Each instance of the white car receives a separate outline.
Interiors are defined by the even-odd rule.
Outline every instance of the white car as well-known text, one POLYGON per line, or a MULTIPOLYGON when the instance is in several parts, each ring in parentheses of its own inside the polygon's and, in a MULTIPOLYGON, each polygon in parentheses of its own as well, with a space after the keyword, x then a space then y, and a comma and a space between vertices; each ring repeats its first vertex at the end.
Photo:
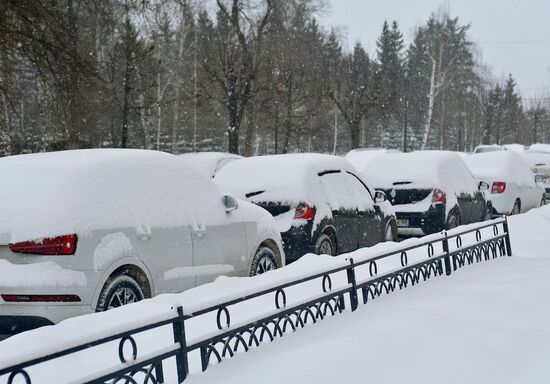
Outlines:
POLYGON ((507 150, 512 151, 518 153, 523 153, 526 149, 527 151, 528 147, 524 145, 515 143, 511 143, 513 144, 505 144, 501 146, 507 150))
POLYGON ((492 144, 494 145, 479 145, 474 149, 473 153, 475 154, 482 153, 500 151, 504 151, 508 149, 504 147, 496 144, 492 144))
POLYGON ((219 170, 229 163, 243 158, 242 156, 234 154, 222 152, 195 152, 191 153, 188 153, 177 155, 189 164, 193 166, 209 178, 213 178, 219 170))
POLYGON ((523 160, 521 155, 511 151, 498 151, 471 155, 462 157, 475 177, 482 181, 487 182, 491 187, 489 196, 496 214, 517 214, 525 212, 533 208, 544 205, 545 201, 545 193, 544 189, 535 179, 535 175, 527 163, 523 160))
POLYGON ((535 151, 547 153, 550 153, 550 144, 546 144, 536 143, 537 144, 532 144, 529 148, 530 151, 535 151))
POLYGON ((550 152, 546 152, 538 150, 529 149, 529 150, 524 151, 521 155, 525 162, 529 165, 531 169, 536 175, 540 176, 542 184, 545 188, 546 193, 545 197, 547 201, 550 200, 550 152))
POLYGON ((178 292, 212 281, 220 275, 250 276, 285 265, 279 232, 271 215, 262 208, 221 193, 214 184, 176 156, 156 151, 103 149, 73 151, 15 156, 0 159, 0 178, 4 181, 0 194, 0 334, 8 334, 39 326, 58 322, 66 318, 95 311, 102 311, 163 293, 178 292))

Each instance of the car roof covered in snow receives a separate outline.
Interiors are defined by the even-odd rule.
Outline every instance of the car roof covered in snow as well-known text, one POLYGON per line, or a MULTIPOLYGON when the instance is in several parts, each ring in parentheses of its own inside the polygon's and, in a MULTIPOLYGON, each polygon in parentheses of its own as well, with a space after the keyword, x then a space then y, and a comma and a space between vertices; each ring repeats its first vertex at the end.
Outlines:
POLYGON ((496 151, 469 155, 462 157, 476 178, 487 181, 497 180, 507 182, 515 181, 520 184, 533 185, 534 183, 533 173, 528 165, 517 152, 510 151, 496 151))
POLYGON ((352 165, 360 171, 364 169, 374 158, 380 155, 388 153, 400 153, 400 151, 395 149, 375 148, 360 148, 349 151, 345 156, 345 159, 349 161, 352 165))
POLYGON ((212 182, 174 155, 155 151, 123 149, 91 149, 13 156, 0 159, 0 177, 7 188, 0 188, 0 235, 9 235, 12 241, 30 240, 73 233, 84 234, 92 230, 146 226, 157 227, 168 227, 191 224, 201 221, 221 222, 225 219, 221 195, 212 182))
POLYGON ((228 164, 218 172, 214 179, 223 191, 234 193, 239 197, 247 198, 252 201, 275 201, 294 204, 301 202, 305 199, 316 200, 314 195, 318 194, 322 188, 319 181, 318 173, 333 170, 343 170, 358 174, 357 170, 348 162, 342 158, 330 155, 306 153, 308 154, 288 154, 251 157, 232 162, 228 164))
POLYGON ((550 144, 546 144, 536 143, 537 144, 532 144, 529 148, 530 151, 537 151, 546 153, 550 153, 550 144))
POLYGON ((439 188, 445 191, 464 192, 471 193, 478 189, 473 176, 457 152, 445 151, 419 151, 407 153, 392 153, 379 156, 372 160, 363 172, 363 176, 370 184, 377 188, 386 189, 398 187, 409 188, 421 188, 426 189, 439 188))
POLYGON ((212 178, 223 166, 232 161, 237 160, 242 158, 242 156, 224 152, 195 152, 191 153, 188 153, 177 155, 182 159, 189 164, 193 166, 209 178, 212 178))

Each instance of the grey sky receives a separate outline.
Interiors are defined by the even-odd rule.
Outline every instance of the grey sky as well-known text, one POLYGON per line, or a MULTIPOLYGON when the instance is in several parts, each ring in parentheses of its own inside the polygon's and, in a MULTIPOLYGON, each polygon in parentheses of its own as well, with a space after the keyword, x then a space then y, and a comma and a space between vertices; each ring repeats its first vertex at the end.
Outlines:
MULTIPOLYGON (((471 23, 470 36, 481 48, 484 61, 491 69, 496 78, 507 76, 510 71, 516 79, 524 97, 529 98, 549 91, 550 81, 550 0, 451 0, 447 2, 452 16, 458 16, 462 23, 471 23)), ((371 54, 376 48, 376 39, 380 33, 383 20, 397 20, 407 42, 410 42, 415 27, 422 24, 444 1, 437 0, 328 0, 330 8, 321 21, 326 25, 341 26, 346 34, 350 46, 359 40, 371 54)))

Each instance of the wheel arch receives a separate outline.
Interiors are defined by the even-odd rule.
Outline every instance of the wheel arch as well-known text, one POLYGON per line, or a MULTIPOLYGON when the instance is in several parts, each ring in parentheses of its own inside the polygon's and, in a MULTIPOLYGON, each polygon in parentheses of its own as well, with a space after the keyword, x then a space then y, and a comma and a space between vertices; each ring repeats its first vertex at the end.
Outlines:
POLYGON ((145 298, 150 298, 154 296, 154 285, 151 273, 144 263, 134 257, 125 257, 114 262, 103 272, 94 292, 91 305, 93 309, 96 309, 100 294, 108 280, 112 277, 123 274, 130 276, 136 281, 142 290, 145 298))
POLYGON ((325 225, 315 238, 314 244, 316 243, 319 237, 320 236, 324 234, 330 237, 332 240, 334 244, 335 249, 334 251, 337 256, 338 254, 338 249, 339 247, 338 240, 336 232, 336 228, 331 224, 327 224, 329 225, 325 225))
MULTIPOLYGON (((285 265, 284 261, 284 253, 276 241, 270 238, 268 238, 263 241, 262 241, 258 247, 258 248, 264 246, 270 248, 274 253, 277 259, 278 267, 279 268, 283 267, 285 265)), ((257 250, 257 248, 255 252, 256 254, 257 250)))

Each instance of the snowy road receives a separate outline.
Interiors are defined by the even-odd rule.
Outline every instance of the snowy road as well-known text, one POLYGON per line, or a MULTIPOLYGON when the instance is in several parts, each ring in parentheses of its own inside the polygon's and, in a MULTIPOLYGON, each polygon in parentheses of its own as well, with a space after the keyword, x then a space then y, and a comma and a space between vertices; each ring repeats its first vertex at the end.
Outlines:
POLYGON ((550 205, 509 219, 514 256, 466 267, 445 278, 432 279, 424 283, 378 299, 352 313, 347 312, 260 347, 261 348, 209 368, 206 374, 192 374, 189 384, 232 383, 305 383, 371 382, 376 383, 528 383, 547 382, 550 360, 550 205))
POLYGON ((209 368, 206 374, 191 376, 189 384, 224 383, 307 383, 367 382, 380 383, 532 383, 547 380, 550 354, 550 259, 503 258, 496 261, 474 265, 456 272, 452 277, 436 279, 382 298, 352 313, 348 312, 265 345, 260 348, 209 368))

